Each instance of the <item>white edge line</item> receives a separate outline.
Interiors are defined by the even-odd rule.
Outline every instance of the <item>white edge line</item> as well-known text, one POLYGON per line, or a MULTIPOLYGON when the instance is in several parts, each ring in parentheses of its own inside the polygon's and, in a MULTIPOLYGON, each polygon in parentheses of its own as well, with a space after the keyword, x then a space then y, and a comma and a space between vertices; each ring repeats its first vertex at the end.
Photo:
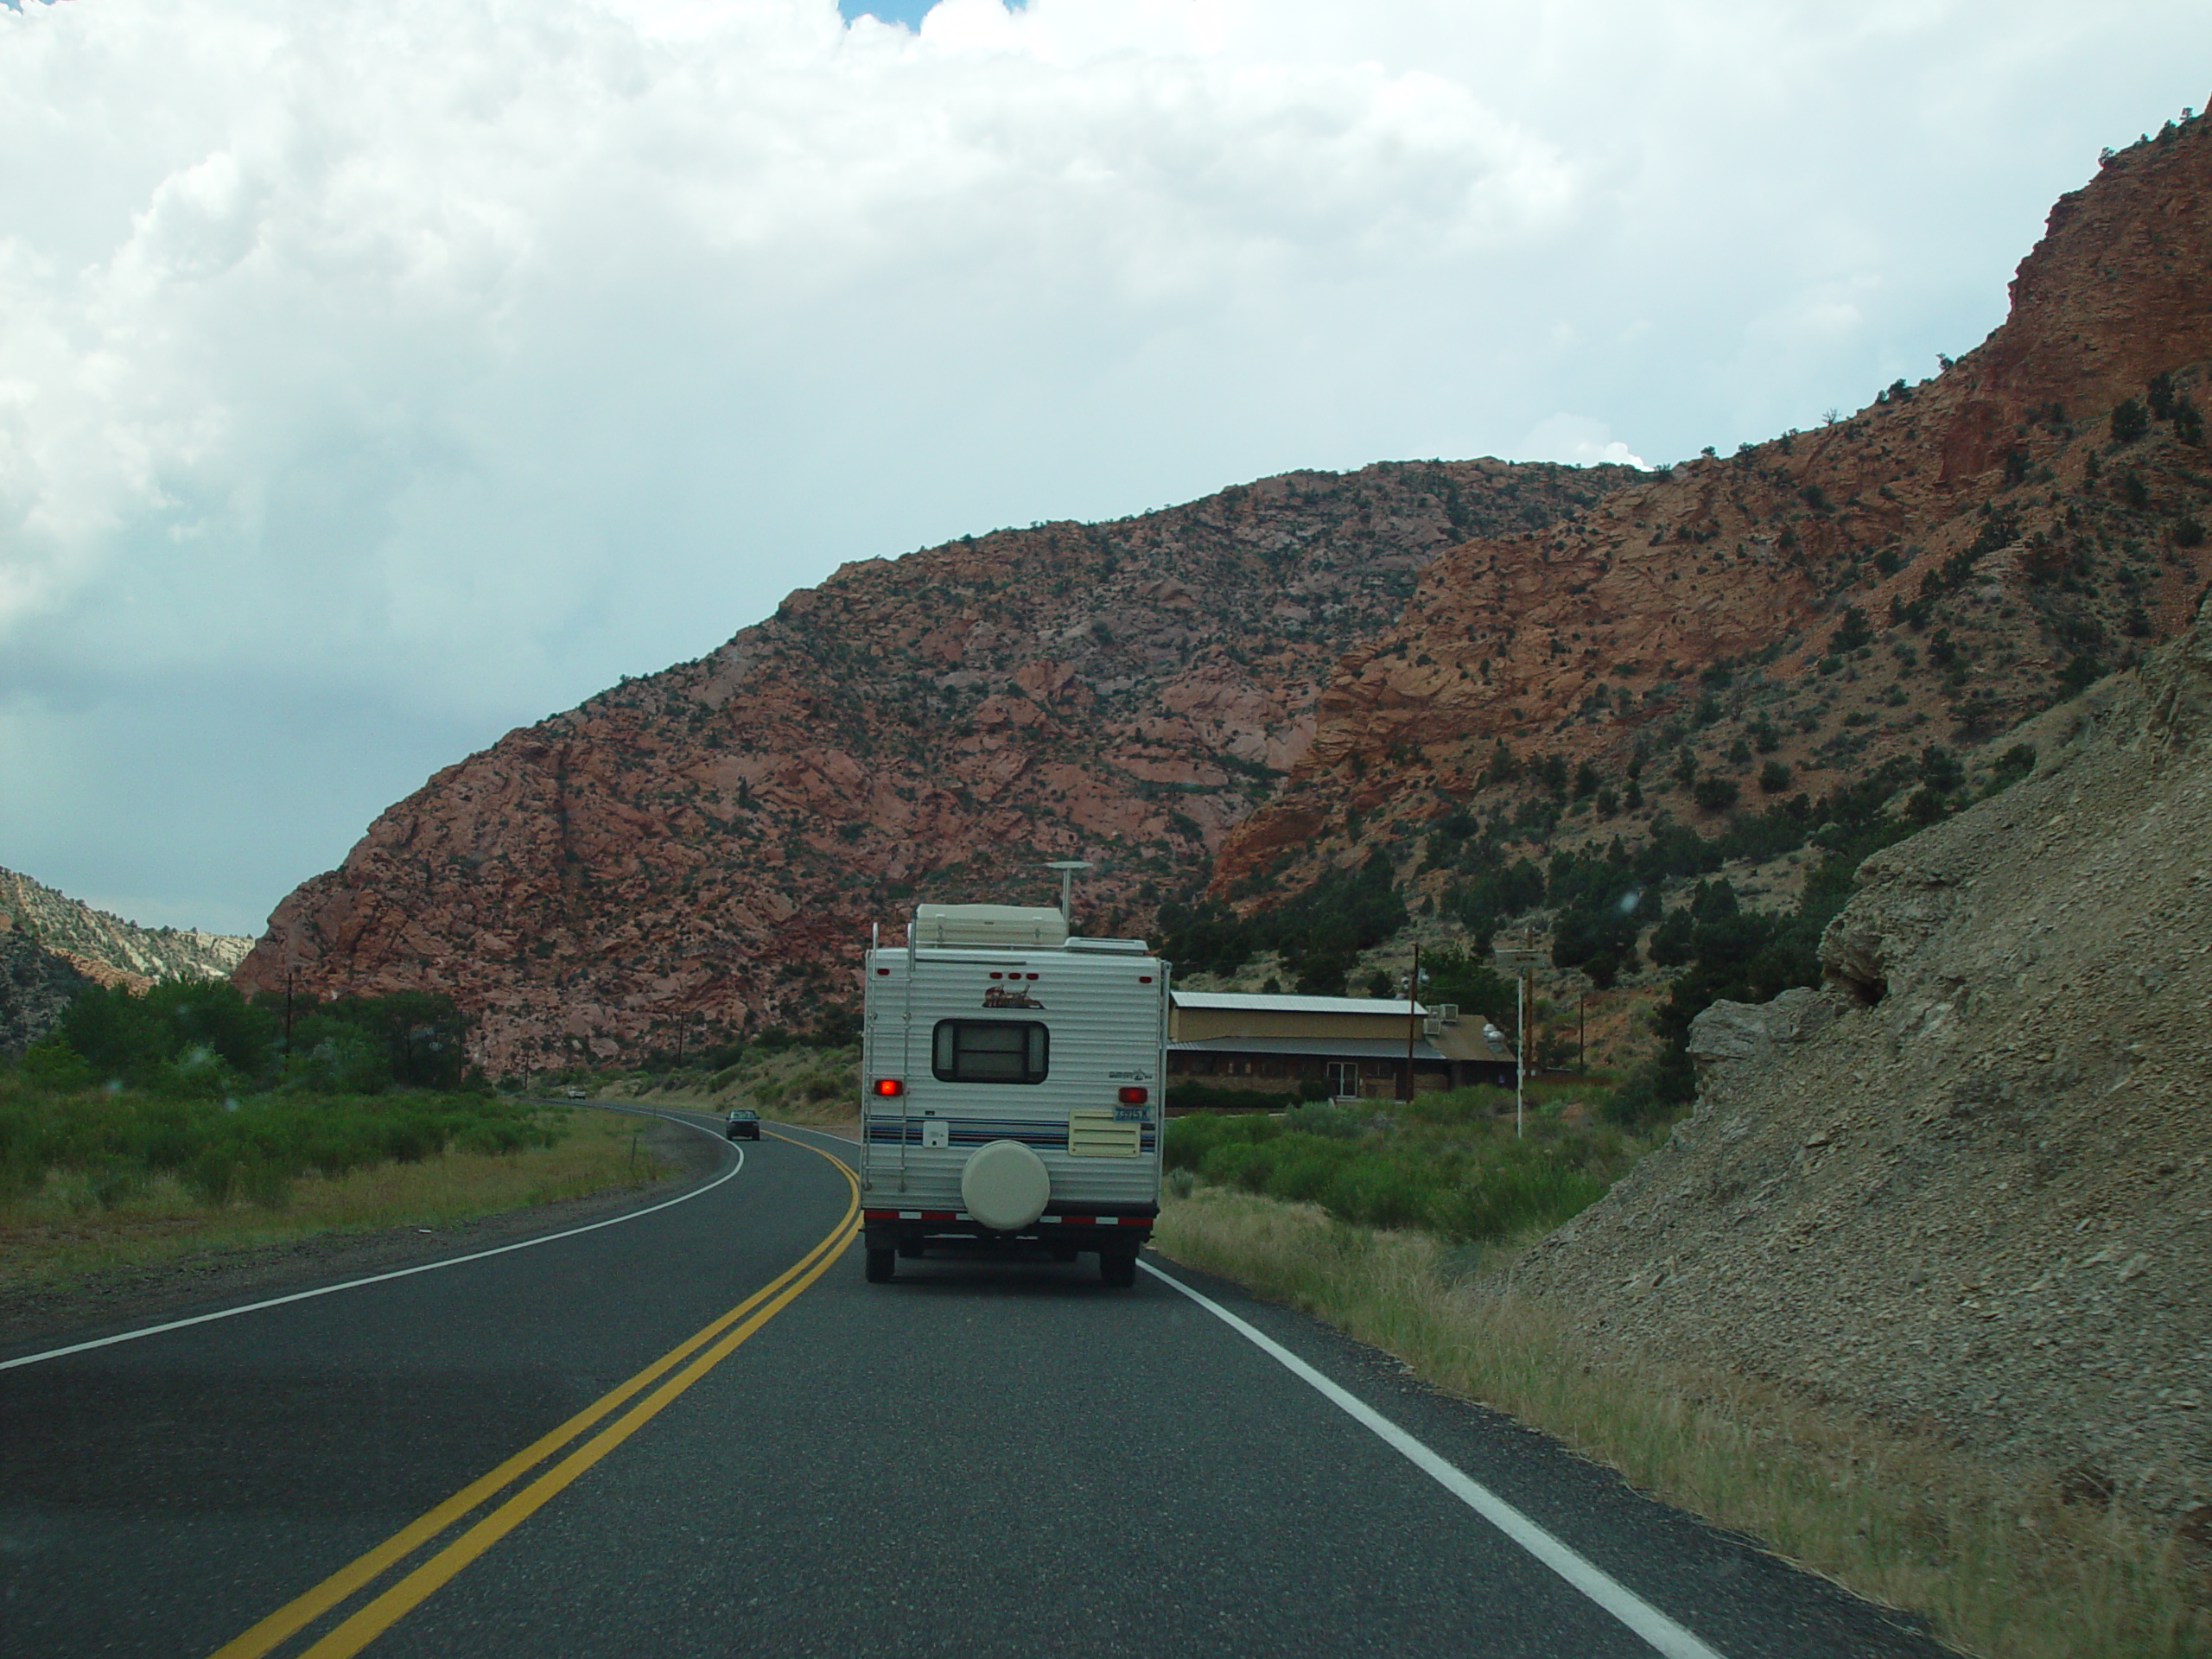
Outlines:
POLYGON ((1723 1659, 1714 1649, 1436 1452, 1257 1329, 1196 1290, 1142 1261, 1143 1269, 1221 1319, 1395 1450, 1535 1558, 1669 1659, 1723 1659))
MULTIPOLYGON (((746 1159, 742 1149, 731 1143, 738 1160, 730 1169, 706 1185, 650 1207, 565 1230, 466 1255, 284 1295, 127 1332, 0 1362, 2 1371, 353 1289, 457 1266, 572 1237, 597 1230, 639 1219, 709 1192, 741 1173, 746 1159)), ((601 1109, 658 1116, 711 1135, 714 1130, 662 1114, 603 1105, 601 1109)))

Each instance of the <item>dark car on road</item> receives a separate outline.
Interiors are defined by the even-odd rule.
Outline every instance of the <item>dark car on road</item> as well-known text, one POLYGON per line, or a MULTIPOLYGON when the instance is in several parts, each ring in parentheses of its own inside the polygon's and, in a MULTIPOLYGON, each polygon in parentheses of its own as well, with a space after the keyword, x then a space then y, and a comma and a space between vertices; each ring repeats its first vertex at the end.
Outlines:
POLYGON ((758 1141, 760 1137, 760 1127, 758 1112, 748 1109, 737 1109, 728 1113, 726 1127, 726 1138, 732 1140, 745 1138, 758 1141))

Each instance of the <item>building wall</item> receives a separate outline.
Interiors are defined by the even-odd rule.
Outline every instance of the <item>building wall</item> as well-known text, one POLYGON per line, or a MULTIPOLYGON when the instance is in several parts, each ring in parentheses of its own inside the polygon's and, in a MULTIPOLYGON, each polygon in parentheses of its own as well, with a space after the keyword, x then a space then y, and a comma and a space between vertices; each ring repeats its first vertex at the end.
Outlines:
MULTIPOLYGON (((1200 1082, 1213 1087, 1245 1088, 1264 1092, 1285 1092, 1307 1082, 1335 1083, 1338 1077, 1322 1058, 1236 1054, 1170 1052, 1167 1065, 1169 1079, 1200 1082)), ((1395 1096, 1403 1068, 1402 1060, 1370 1058, 1357 1062, 1361 1093, 1395 1096)), ((1421 1091, 1442 1091, 1452 1086, 1448 1063, 1419 1058, 1415 1063, 1415 1088, 1421 1091)))
POLYGON ((1190 1041, 1238 1036, 1329 1039, 1353 1038, 1403 1041, 1408 1020, 1404 1014, 1316 1014, 1182 1007, 1170 1004, 1170 1040, 1190 1041))

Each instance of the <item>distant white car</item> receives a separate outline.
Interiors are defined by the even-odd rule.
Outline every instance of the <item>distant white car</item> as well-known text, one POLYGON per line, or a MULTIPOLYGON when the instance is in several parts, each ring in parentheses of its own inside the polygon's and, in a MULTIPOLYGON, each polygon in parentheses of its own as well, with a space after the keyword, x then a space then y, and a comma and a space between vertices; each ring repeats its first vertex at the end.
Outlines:
POLYGON ((563 1097, 571 1100, 582 1100, 588 1098, 588 1091, 583 1087, 572 1085, 563 1089, 563 1097))

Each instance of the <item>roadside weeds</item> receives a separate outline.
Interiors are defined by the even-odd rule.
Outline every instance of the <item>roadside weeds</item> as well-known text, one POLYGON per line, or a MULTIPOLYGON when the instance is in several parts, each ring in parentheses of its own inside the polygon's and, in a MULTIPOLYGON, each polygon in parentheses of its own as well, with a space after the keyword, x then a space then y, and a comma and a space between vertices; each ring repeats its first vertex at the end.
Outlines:
POLYGON ((65 1177, 50 1178, 41 1189, 0 1205, 0 1290, 35 1287, 119 1268, 138 1267, 203 1250, 251 1248, 327 1234, 364 1232, 403 1226, 436 1227, 505 1211, 590 1196, 618 1187, 649 1185, 671 1172, 651 1149, 635 1143, 636 1119, 617 1113, 579 1110, 568 1134, 554 1146, 501 1154, 452 1151, 414 1162, 384 1162, 328 1179, 311 1173, 291 1181, 280 1208, 238 1200, 213 1206, 195 1197, 174 1176, 155 1178, 141 1192, 110 1206, 84 1202, 65 1177))
POLYGON ((855 1128, 858 1122, 857 1050, 830 1052, 804 1047, 764 1051, 719 1072, 686 1071, 621 1078, 604 1087, 603 1098, 646 1104, 678 1106, 720 1113, 734 1107, 753 1107, 768 1120, 815 1127, 855 1128))
POLYGON ((1558 1439, 1668 1503, 1759 1539, 1777 1553, 1875 1601, 1926 1616, 1943 1639, 1968 1651, 2013 1659, 2183 1659, 2212 1653, 2212 1578, 2205 1558, 2149 1516, 2073 1501, 2056 1471, 1999 1469, 1929 1440, 1848 1415, 1732 1370, 1677 1361, 1629 1366, 1599 1362, 1548 1310, 1515 1296, 1507 1271, 1513 1249, 1456 1249, 1424 1234, 1380 1231, 1336 1221, 1318 1207, 1204 1186, 1167 1201, 1154 1236, 1165 1254, 1308 1311, 1354 1338, 1395 1354, 1427 1382, 1496 1408, 1558 1439))

